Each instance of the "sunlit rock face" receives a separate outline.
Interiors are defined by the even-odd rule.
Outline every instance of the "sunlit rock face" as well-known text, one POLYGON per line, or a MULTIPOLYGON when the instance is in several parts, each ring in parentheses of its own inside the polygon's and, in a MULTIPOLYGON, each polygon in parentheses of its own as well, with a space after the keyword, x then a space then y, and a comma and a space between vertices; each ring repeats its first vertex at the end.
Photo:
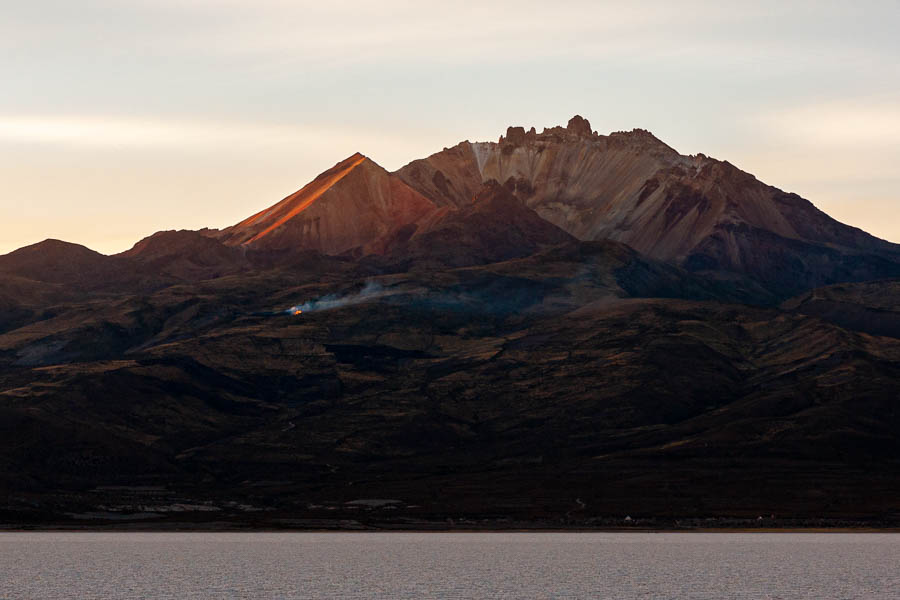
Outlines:
POLYGON ((862 280, 876 276, 896 276, 898 270, 870 252, 897 254, 900 248, 833 220, 804 199, 765 184, 728 163, 701 155, 683 156, 643 129, 597 136, 586 119, 576 115, 565 127, 552 127, 541 132, 511 126, 498 142, 466 142, 405 166, 397 172, 403 180, 439 205, 460 206, 472 201, 481 182, 497 180, 545 219, 581 240, 610 239, 626 243, 642 253, 698 271, 729 271, 751 276, 768 286, 786 286, 785 293, 835 280, 862 280))
POLYGON ((434 203, 363 155, 357 153, 319 176, 312 182, 268 209, 256 214, 221 233, 221 239, 226 245, 243 246, 255 249, 312 249, 327 254, 338 254, 366 246, 399 226, 417 221, 436 209, 434 203))

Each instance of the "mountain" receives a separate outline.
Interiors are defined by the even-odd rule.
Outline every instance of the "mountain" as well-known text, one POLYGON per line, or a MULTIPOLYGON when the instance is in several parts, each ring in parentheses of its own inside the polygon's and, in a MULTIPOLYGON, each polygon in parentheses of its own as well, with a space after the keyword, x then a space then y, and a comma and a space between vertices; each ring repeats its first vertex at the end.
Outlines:
POLYGON ((105 280, 118 278, 126 266, 126 261, 118 261, 82 246, 57 240, 50 239, 22 248, 0 257, 0 272, 16 275, 48 283, 71 284, 87 279, 87 283, 94 283, 98 279, 105 280))
POLYGON ((848 329, 865 332, 870 334, 900 338, 900 280, 886 280, 851 284, 840 284, 816 289, 786 301, 782 305, 783 309, 819 317, 848 329))
POLYGON ((399 169, 398 176, 437 204, 447 206, 464 206, 483 182, 493 180, 501 183, 541 216, 581 240, 611 239, 620 241, 653 258, 677 264, 694 271, 733 273, 749 277, 778 296, 786 297, 823 284, 900 276, 900 247, 833 220, 804 199, 765 184, 728 163, 702 155, 683 156, 646 131, 619 132, 604 136, 592 132, 588 121, 576 115, 566 126, 546 129, 541 133, 511 126, 498 142, 465 142, 399 169))
POLYGON ((126 257, 106 256, 80 245, 51 239, 25 247, 0 257, 0 274, 17 276, 28 280, 61 286, 72 292, 97 292, 111 290, 153 289, 166 284, 165 280, 141 268, 126 257))
POLYGON ((159 232, 140 241, 131 249, 118 255, 155 272, 181 280, 195 281, 215 278, 225 275, 238 273, 251 269, 252 265, 244 249, 227 246, 203 232, 182 230, 159 232))
POLYGON ((365 247, 400 226, 415 222, 436 209, 433 203, 366 157, 357 153, 317 177, 314 181, 270 208, 262 211, 235 225, 222 231, 219 237, 225 245, 271 250, 284 249, 312 249, 327 254, 337 254, 365 247))
POLYGON ((573 237, 540 217, 504 188, 495 182, 488 182, 476 193, 472 203, 458 209, 442 208, 420 223, 399 228, 379 244, 378 250, 396 260, 418 262, 429 261, 432 266, 458 267, 497 262, 530 255, 543 248, 576 241, 573 237))
POLYGON ((900 522, 900 356, 898 248, 829 218, 800 197, 779 191, 730 165, 701 155, 684 157, 644 130, 600 136, 577 116, 566 126, 542 131, 511 127, 498 143, 462 143, 390 173, 359 153, 342 161, 290 196, 225 230, 160 231, 114 257, 52 239, 0 257, 0 527, 419 529, 771 526, 897 526, 900 522))

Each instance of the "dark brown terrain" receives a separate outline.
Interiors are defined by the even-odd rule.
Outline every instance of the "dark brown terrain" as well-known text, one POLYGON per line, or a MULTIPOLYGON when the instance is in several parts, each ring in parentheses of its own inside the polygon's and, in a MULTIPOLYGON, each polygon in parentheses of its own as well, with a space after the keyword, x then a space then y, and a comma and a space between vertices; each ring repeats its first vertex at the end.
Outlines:
POLYGON ((0 257, 0 525, 53 527, 480 528, 541 527, 900 526, 900 248, 833 220, 799 197, 766 185, 724 161, 680 155, 645 131, 599 136, 578 116, 567 125, 538 132, 512 127, 498 144, 466 142, 390 173, 358 153, 275 205, 226 230, 159 232, 114 257, 52 239, 0 257))

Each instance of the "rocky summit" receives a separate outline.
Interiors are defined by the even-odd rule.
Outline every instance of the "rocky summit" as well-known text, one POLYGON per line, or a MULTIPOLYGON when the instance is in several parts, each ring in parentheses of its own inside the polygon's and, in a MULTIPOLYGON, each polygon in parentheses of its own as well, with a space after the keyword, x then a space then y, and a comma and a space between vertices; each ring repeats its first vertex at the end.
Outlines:
POLYGON ((399 169, 399 177, 437 203, 458 206, 471 201, 474 192, 484 181, 498 181, 542 217, 583 241, 610 239, 625 243, 646 255, 715 277, 735 274, 750 279, 777 295, 789 296, 812 287, 848 280, 859 281, 895 276, 900 247, 833 220, 804 199, 765 184, 727 162, 701 155, 684 157, 643 129, 597 136, 585 119, 577 115, 564 127, 547 128, 541 133, 512 126, 498 142, 464 143, 399 169))
POLYGON ((355 153, 284 199, 223 230, 161 231, 115 257, 52 239, 0 257, 0 526, 167 528, 523 528, 899 525, 900 521, 900 247, 830 218, 805 199, 766 184, 724 160, 680 154, 645 130, 598 135, 586 119, 575 115, 564 128, 511 127, 495 142, 463 142, 390 173, 362 154, 355 153))

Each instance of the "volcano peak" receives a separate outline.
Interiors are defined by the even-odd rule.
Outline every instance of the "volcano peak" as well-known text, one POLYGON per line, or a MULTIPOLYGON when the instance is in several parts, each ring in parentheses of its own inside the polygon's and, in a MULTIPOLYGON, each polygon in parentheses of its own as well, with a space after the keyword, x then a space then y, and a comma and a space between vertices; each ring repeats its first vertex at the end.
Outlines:
POLYGON ((310 249, 329 254, 337 254, 369 244, 397 226, 415 221, 434 209, 434 204, 395 176, 361 153, 357 152, 321 174, 304 187, 274 205, 223 231, 219 239, 227 245, 239 245, 271 250, 310 249))

